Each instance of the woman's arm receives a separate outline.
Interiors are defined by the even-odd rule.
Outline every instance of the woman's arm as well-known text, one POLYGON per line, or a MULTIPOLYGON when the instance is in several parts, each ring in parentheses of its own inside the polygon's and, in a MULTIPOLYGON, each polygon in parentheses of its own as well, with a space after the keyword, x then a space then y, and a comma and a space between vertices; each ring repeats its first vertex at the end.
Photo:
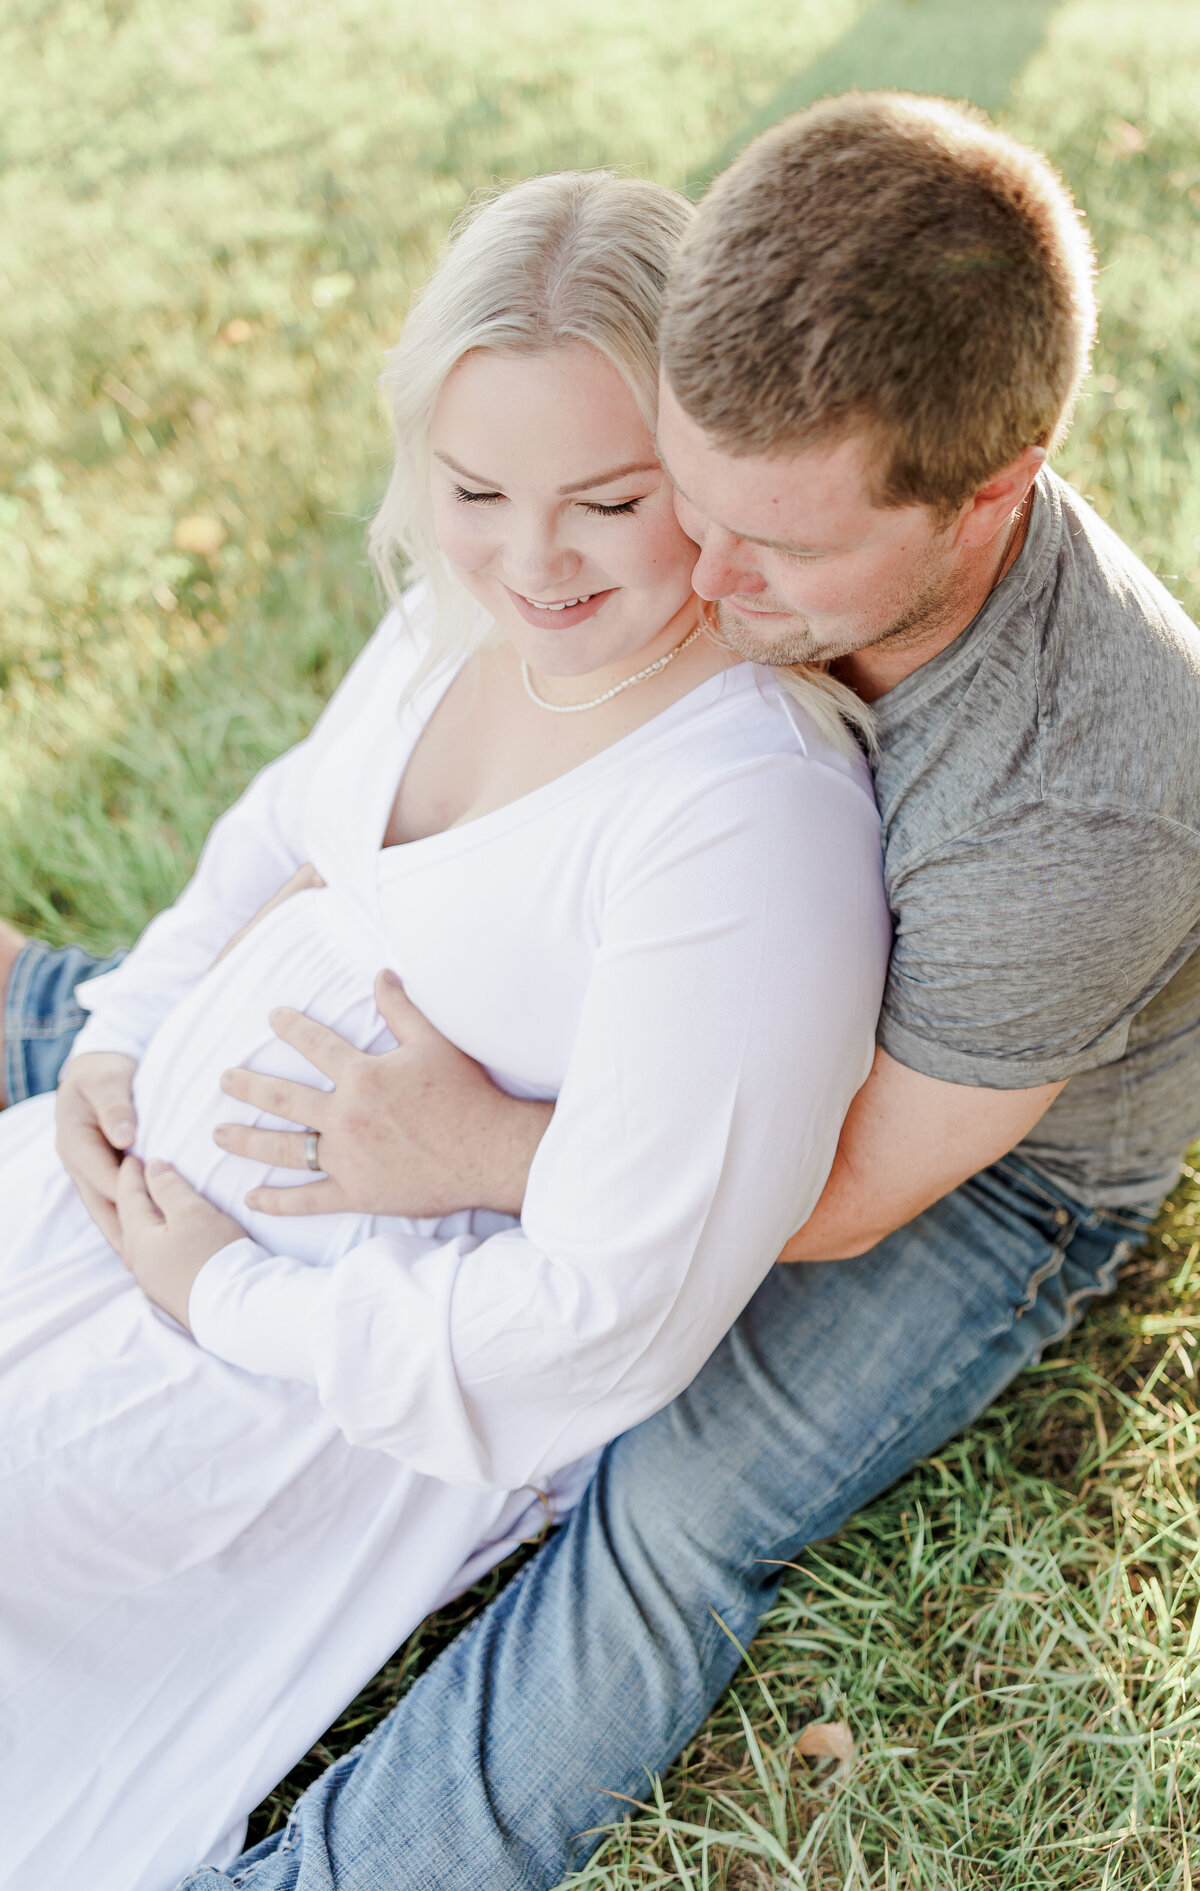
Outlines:
POLYGON ((848 1103, 868 1072, 888 943, 874 808, 861 785, 793 757, 773 757, 688 796, 626 871, 604 914, 603 935, 557 1109, 532 1164, 522 1225, 482 1238, 376 1237, 325 1270, 267 1254, 247 1239, 222 1250, 197 1276, 188 1312, 199 1343, 249 1370, 309 1380, 347 1436, 448 1480, 512 1488, 546 1476, 656 1410, 692 1379, 822 1191, 848 1103))
POLYGON ((77 1037, 60 1079, 56 1108, 58 1153, 88 1210, 110 1244, 119 1250, 122 1238, 117 1207, 118 1164, 137 1136, 132 1082, 141 1054, 161 1019, 268 904, 302 888, 305 871, 300 815, 304 785, 316 757, 357 716, 403 630, 395 616, 386 620, 351 669, 307 740, 264 769, 237 803, 212 829, 196 873, 176 904, 153 920, 121 967, 80 987, 80 1000, 92 1015, 77 1037))

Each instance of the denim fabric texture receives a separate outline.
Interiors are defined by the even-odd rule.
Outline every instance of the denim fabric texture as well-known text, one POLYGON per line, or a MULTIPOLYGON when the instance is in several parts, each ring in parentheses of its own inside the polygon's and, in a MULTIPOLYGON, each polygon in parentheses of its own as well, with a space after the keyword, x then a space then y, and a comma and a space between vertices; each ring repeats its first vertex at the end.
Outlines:
MULTIPOLYGON (((335 1764, 299 1799, 287 1824, 223 1872, 204 1867, 183 1880, 185 1891, 546 1891, 587 1860, 605 1825, 619 1821, 697 1729, 729 1681, 778 1589, 784 1566, 978 1416, 1022 1368, 1069 1331, 1091 1299, 1112 1289, 1120 1266, 1150 1226, 1148 1212, 1086 1209, 1020 1158, 1006 1157, 854 1261, 776 1267, 694 1383, 667 1408, 609 1446, 578 1508, 492 1604, 447 1649, 363 1744, 335 1764)), ((66 1018, 64 961, 50 954, 25 966, 26 997, 9 1018, 66 1018)), ((20 1042, 10 1046, 22 1071, 51 1071, 20 1042)))
POLYGON ((74 996, 79 985, 116 967, 126 954, 119 952, 106 959, 95 959, 75 946, 54 949, 38 941, 30 941, 18 956, 12 970, 4 1010, 4 1094, 14 1103, 57 1087, 59 1072, 87 1015, 74 996))

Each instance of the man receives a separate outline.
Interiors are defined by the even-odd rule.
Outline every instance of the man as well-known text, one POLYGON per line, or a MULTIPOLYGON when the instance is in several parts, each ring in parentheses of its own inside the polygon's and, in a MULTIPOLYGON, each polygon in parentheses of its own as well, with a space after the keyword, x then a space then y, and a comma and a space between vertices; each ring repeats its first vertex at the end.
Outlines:
MULTIPOLYGON (((664 325, 660 443, 700 558, 695 579, 734 648, 775 664, 826 658, 874 709, 894 949, 874 1071, 852 1107, 825 1195, 786 1257, 837 1265, 777 1267, 718 1352, 676 1403, 610 1447, 579 1509, 373 1734, 303 1797, 285 1835, 265 1841, 229 1874, 251 1891, 334 1886, 552 1887, 693 1733, 730 1678, 788 1563, 972 1418, 1114 1278, 1200 1128, 1200 639, 1168 594, 1043 462, 1067 425, 1092 340, 1091 256, 1068 196, 1045 162, 943 103, 875 94, 830 101, 767 133, 714 186, 678 261, 664 325)), ((545 1111, 500 1096, 392 990, 379 988, 399 1049, 368 1060, 304 1018, 282 1028, 338 1085, 312 1099, 327 1180, 310 1186, 315 1212, 345 1201, 412 1214, 479 1202, 517 1209, 545 1111)), ((90 1095, 84 1059, 69 1073, 62 1102, 95 1123, 96 1160, 86 1184, 103 1196, 127 1138, 128 1094, 90 1095)), ((245 1151, 302 1167, 302 1136, 240 1131, 245 1151)), ((57 961, 24 947, 13 980, 31 1006, 57 961)), ((10 1007, 9 1071, 27 1061, 18 1007, 10 1007)), ((236 1092, 269 1109, 268 1080, 242 1073, 236 1092)), ((231 1881, 201 1869, 188 1891, 231 1881)))

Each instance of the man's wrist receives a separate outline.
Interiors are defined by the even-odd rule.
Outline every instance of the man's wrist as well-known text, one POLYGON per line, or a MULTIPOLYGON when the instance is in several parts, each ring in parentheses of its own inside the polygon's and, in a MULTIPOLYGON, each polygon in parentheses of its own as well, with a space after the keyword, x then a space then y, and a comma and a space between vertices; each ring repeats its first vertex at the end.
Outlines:
POLYGON ((553 1103, 507 1098, 503 1117, 481 1141, 480 1201, 475 1204, 520 1218, 533 1159, 553 1114, 553 1103))

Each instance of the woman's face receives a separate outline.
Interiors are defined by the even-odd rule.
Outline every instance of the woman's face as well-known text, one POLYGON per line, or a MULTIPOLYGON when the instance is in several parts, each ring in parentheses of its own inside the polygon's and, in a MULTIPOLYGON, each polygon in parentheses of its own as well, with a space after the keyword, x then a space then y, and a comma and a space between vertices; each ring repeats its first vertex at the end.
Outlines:
POLYGON ((458 578, 490 613, 536 672, 566 677, 588 674, 638 654, 689 602, 696 549, 676 518, 672 490, 656 456, 651 434, 619 372, 592 346, 571 343, 543 353, 471 352, 459 362, 442 387, 431 426, 434 512, 439 545, 458 578))

